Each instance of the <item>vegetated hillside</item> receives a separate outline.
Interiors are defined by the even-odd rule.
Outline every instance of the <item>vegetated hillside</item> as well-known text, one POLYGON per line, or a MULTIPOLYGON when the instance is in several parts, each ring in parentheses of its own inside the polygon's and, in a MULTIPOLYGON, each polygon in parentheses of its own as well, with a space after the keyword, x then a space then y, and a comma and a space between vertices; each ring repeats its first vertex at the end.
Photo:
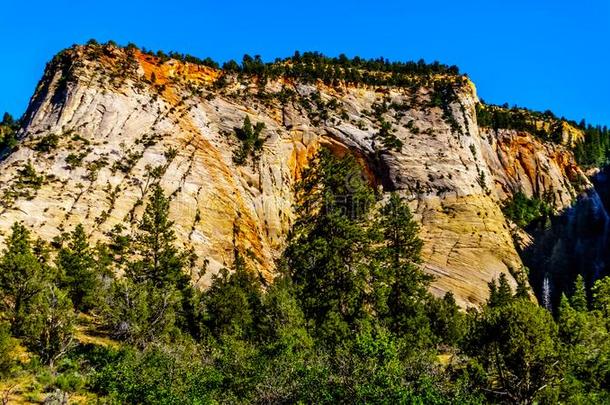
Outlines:
POLYGON ((7 115, 0 126, 2 138, 0 225, 5 235, 0 261, 0 390, 4 402, 155 403, 607 403, 610 280, 604 276, 607 215, 602 201, 572 154, 600 162, 605 158, 606 130, 562 121, 552 115, 480 104, 472 84, 453 67, 304 55, 264 65, 257 57, 219 67, 211 61, 180 55, 148 54, 134 48, 92 44, 63 51, 49 65, 25 116, 17 123, 7 115), (566 236, 573 244, 585 277, 574 275, 573 263, 564 258, 566 236), (533 266, 528 277, 542 305, 534 301, 519 253, 533 266))
POLYGON ((392 64, 385 61, 331 60, 316 54, 303 54, 268 65, 255 58, 245 58, 242 66, 229 63, 220 71, 210 62, 183 56, 184 61, 146 54, 133 47, 91 45, 73 47, 57 55, 47 68, 24 117, 18 146, 1 164, 0 184, 2 196, 0 227, 5 234, 15 221, 22 221, 38 235, 48 241, 82 222, 94 240, 103 240, 118 232, 129 233, 141 214, 152 184, 159 182, 170 198, 170 215, 175 222, 179 242, 209 262, 209 273, 198 282, 209 285, 210 275, 232 262, 233 225, 241 227, 238 243, 248 253, 247 260, 267 281, 273 278, 276 263, 293 219, 294 185, 311 156, 324 145, 339 155, 349 153, 357 156, 369 180, 384 192, 397 191, 407 198, 422 226, 424 267, 436 277, 432 288, 439 293, 452 290, 461 306, 477 305, 487 298, 487 283, 501 273, 518 272, 523 267, 501 208, 504 200, 521 189, 529 196, 551 195, 550 202, 557 210, 565 207, 590 184, 564 145, 550 145, 524 131, 505 135, 478 129, 476 107, 479 103, 473 84, 454 68, 420 63, 392 64))

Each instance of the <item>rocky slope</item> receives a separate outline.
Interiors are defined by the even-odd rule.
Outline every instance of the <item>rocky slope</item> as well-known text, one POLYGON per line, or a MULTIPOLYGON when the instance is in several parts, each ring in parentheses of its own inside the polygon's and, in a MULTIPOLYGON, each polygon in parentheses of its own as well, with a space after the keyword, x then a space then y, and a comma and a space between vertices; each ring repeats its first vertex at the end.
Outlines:
POLYGON ((426 270, 435 275, 434 292, 453 291, 462 307, 479 304, 487 297, 487 282, 502 272, 518 271, 523 265, 514 245, 509 225, 501 210, 502 201, 521 190, 529 195, 547 196, 557 209, 565 208, 590 184, 567 150, 561 146, 545 144, 529 134, 513 131, 494 131, 478 128, 475 106, 479 102, 473 83, 461 76, 428 76, 419 86, 401 87, 307 84, 280 77, 264 81, 224 73, 208 67, 170 60, 165 62, 137 50, 92 46, 65 50, 49 64, 26 113, 19 148, 0 162, 0 231, 5 234, 15 221, 22 221, 47 241, 82 222, 95 240, 106 238, 118 223, 129 229, 141 214, 151 185, 158 180, 171 199, 171 213, 180 242, 211 262, 206 277, 196 280, 204 286, 212 273, 232 262, 233 229, 239 229, 236 239, 241 249, 251 252, 250 264, 267 279, 273 279, 274 261, 280 253, 292 220, 293 188, 303 167, 322 145, 337 152, 357 155, 369 179, 386 192, 397 191, 408 198, 421 223, 426 270), (246 115, 253 123, 264 122, 264 143, 258 159, 249 158, 243 166, 233 162, 233 153, 241 146, 234 129, 242 127, 246 115), (403 143, 401 148, 387 148, 380 144, 380 132, 403 143), (442 106, 432 102, 440 90, 445 95, 442 106))

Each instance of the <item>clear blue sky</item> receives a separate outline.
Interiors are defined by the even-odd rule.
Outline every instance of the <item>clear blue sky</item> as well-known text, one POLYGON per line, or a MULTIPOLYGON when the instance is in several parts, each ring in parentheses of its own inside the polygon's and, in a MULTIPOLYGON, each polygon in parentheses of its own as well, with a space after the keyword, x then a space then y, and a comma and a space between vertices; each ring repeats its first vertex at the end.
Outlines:
POLYGON ((22 114, 48 60, 58 51, 75 43, 85 43, 90 37, 103 41, 112 39, 122 44, 132 42, 150 49, 174 50, 221 61, 233 58, 239 60, 244 53, 259 54, 265 59, 291 55, 296 50, 317 50, 332 56, 344 53, 350 56, 376 57, 381 56, 394 60, 434 60, 457 65, 475 81, 480 96, 488 102, 517 104, 536 109, 550 109, 569 118, 610 125, 610 1, 522 0, 511 1, 479 0, 457 1, 357 1, 310 0, 303 2, 281 1, 121 1, 111 0, 89 1, 8 1, 2 3, 0 25, 0 111, 8 111, 17 117, 22 114))

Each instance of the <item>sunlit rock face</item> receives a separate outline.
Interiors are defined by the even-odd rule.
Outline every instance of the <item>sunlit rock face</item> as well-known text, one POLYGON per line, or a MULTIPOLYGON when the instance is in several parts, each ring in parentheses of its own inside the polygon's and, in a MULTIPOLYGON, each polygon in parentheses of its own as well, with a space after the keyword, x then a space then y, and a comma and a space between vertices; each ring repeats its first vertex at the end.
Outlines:
POLYGON ((520 269, 522 264, 513 243, 510 227, 501 211, 502 201, 521 190, 528 195, 551 195, 557 209, 566 208, 577 194, 574 183, 590 186, 564 147, 547 145, 525 133, 482 130, 477 125, 475 107, 478 100, 473 84, 464 77, 427 77, 420 85, 407 88, 306 84, 280 78, 261 83, 254 79, 228 75, 219 83, 220 72, 211 68, 171 60, 164 62, 135 50, 130 51, 111 47, 78 47, 62 53, 49 64, 26 113, 19 149, 0 162, 0 229, 5 235, 14 221, 23 221, 39 236, 47 241, 82 222, 94 240, 105 240, 117 223, 132 230, 144 210, 151 185, 158 181, 171 200, 170 212, 180 244, 196 252, 200 261, 209 260, 207 276, 194 280, 205 287, 213 274, 233 261, 233 239, 246 256, 252 269, 269 281, 274 277, 276 263, 293 220, 294 186, 315 152, 324 145, 338 154, 351 153, 358 158, 369 181, 387 193, 394 190, 407 198, 421 225, 425 270, 437 277, 431 289, 438 295, 451 290, 463 307, 481 304, 488 296, 487 283, 501 273, 520 269), (242 127, 246 115, 253 124, 264 123, 264 143, 257 159, 250 157, 242 166, 233 162, 233 154, 241 146, 234 129, 242 127), (444 109, 431 103, 436 80, 450 81, 454 97, 444 109), (402 148, 384 148, 377 137, 383 121, 390 123, 393 136, 402 142, 402 148), (24 186, 23 169, 29 164, 44 178, 39 188, 24 186), (57 140, 51 151, 40 151, 39 142, 52 134, 57 140))

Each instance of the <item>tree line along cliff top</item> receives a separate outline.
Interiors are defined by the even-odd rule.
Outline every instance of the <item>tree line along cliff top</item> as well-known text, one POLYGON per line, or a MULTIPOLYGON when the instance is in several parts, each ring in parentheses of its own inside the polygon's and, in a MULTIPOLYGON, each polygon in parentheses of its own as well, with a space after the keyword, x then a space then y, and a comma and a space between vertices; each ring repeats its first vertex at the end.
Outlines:
POLYGON ((260 56, 244 55, 240 63, 230 60, 221 64, 208 57, 203 59, 190 55, 176 52, 150 51, 132 44, 122 47, 111 41, 102 45, 91 39, 85 46, 75 45, 58 53, 50 64, 53 65, 62 60, 84 57, 90 59, 118 56, 117 52, 122 52, 129 58, 135 59, 137 53, 147 55, 150 61, 160 65, 172 60, 205 67, 231 74, 240 74, 246 76, 255 76, 264 81, 282 77, 305 83, 321 81, 328 85, 351 84, 361 84, 375 86, 393 86, 402 87, 414 85, 414 77, 431 76, 440 76, 457 79, 466 79, 461 75, 457 66, 450 66, 437 62, 427 63, 423 60, 402 62, 390 61, 384 58, 366 59, 359 57, 350 58, 343 54, 337 57, 329 57, 317 52, 296 52, 291 57, 277 58, 272 62, 264 62, 260 56))
MULTIPOLYGON (((60 69, 62 73, 58 86, 64 86, 78 75, 78 68, 88 61, 102 64, 104 72, 118 88, 126 77, 136 77, 139 66, 145 69, 144 80, 164 90, 165 86, 184 79, 188 85, 202 84, 216 91, 221 91, 231 80, 241 82, 253 82, 258 85, 260 97, 264 96, 264 86, 268 81, 281 80, 286 83, 322 83, 327 86, 339 88, 343 86, 361 86, 406 88, 415 91, 423 87, 431 91, 431 106, 442 108, 450 119, 449 105, 457 100, 456 89, 473 86, 467 75, 461 73, 456 65, 451 66, 437 62, 427 63, 423 60, 402 62, 390 61, 384 58, 366 59, 357 56, 350 58, 343 54, 336 57, 329 57, 317 52, 295 52, 291 57, 279 58, 267 63, 259 56, 244 55, 240 63, 230 60, 221 64, 208 57, 203 59, 192 55, 175 52, 154 51, 139 48, 133 43, 121 47, 112 41, 102 44, 90 39, 86 45, 75 45, 58 53, 48 65, 36 94, 45 83, 45 77, 50 78, 60 69)), ((602 166, 606 164, 610 155, 610 135, 607 127, 589 125, 583 120, 578 123, 563 117, 558 117, 550 111, 540 112, 517 106, 487 104, 481 100, 477 105, 477 120, 480 127, 495 130, 504 129, 527 132, 545 141, 565 145, 572 150, 578 163, 586 167, 602 166)))

